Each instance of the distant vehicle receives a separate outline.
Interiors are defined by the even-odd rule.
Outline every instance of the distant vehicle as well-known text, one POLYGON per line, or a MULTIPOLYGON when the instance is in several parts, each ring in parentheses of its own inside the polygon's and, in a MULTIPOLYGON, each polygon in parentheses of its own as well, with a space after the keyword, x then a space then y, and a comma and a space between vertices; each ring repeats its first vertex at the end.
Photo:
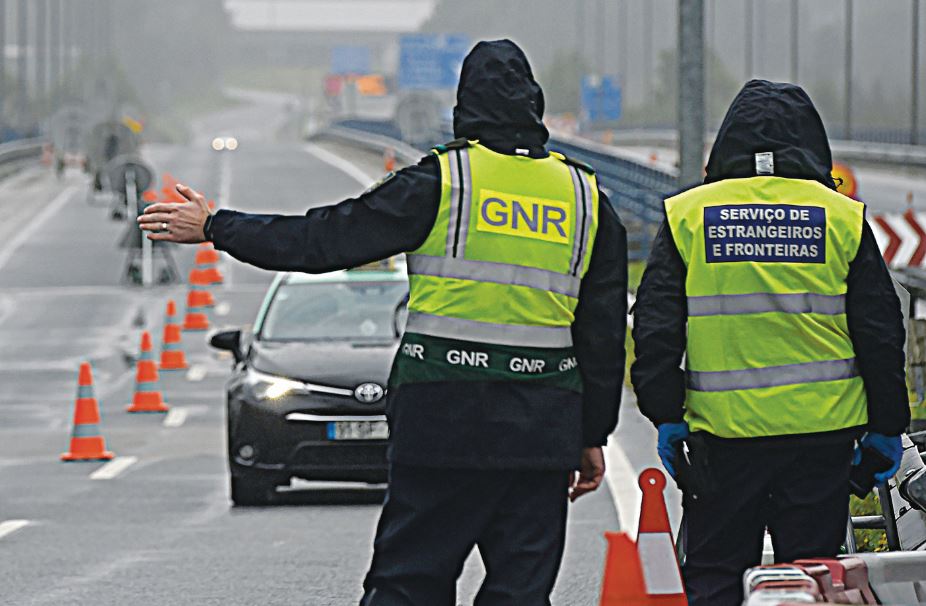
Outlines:
POLYGON ((236 137, 228 135, 222 135, 214 138, 211 144, 212 149, 216 151, 235 151, 238 147, 239 143, 236 137))
POLYGON ((386 448, 388 435, 384 396, 391 363, 404 327, 408 289, 404 261, 391 266, 342 271, 315 276, 292 273, 279 274, 270 287, 251 331, 239 330, 216 333, 211 339, 211 346, 232 352, 237 363, 227 386, 227 432, 232 501, 238 505, 271 504, 278 486, 288 485, 292 476, 308 480, 353 481, 382 484, 387 478, 386 448))

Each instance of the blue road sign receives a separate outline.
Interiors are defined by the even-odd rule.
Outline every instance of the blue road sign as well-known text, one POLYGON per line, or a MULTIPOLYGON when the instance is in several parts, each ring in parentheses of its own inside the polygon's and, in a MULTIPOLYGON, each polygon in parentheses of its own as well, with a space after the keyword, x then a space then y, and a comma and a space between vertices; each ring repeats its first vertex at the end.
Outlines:
POLYGON ((363 46, 336 46, 331 49, 330 62, 330 73, 338 75, 361 74, 369 74, 371 71, 371 56, 369 47, 363 46))
POLYGON ((456 34, 412 34, 402 36, 400 43, 398 85, 402 89, 437 89, 452 88, 456 86, 463 60, 470 47, 470 40, 468 36, 456 34))
POLYGON ((582 81, 581 94, 582 113, 588 121, 595 122, 616 121, 620 119, 622 112, 621 88, 614 78, 609 76, 599 77, 586 76, 582 81))

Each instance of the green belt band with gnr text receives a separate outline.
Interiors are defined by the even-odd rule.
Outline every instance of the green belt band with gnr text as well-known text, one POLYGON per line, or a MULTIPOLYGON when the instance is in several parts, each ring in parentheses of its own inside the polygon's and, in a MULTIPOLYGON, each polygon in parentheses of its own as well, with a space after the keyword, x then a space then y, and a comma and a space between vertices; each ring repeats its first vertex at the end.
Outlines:
POLYGON ((413 333, 406 333, 396 357, 390 382, 394 386, 409 383, 460 381, 510 381, 533 382, 578 392, 582 392, 582 384, 573 348, 548 348, 520 347, 480 343, 435 337, 413 333))

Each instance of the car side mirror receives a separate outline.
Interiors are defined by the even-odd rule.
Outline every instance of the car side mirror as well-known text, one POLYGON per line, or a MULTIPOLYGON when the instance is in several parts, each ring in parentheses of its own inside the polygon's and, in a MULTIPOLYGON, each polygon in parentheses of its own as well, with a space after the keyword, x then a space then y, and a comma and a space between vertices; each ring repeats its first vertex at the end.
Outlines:
POLYGON ((242 362, 242 354, 240 349, 241 335, 241 330, 219 331, 211 337, 209 342, 212 347, 221 350, 230 351, 234 356, 236 362, 242 362))

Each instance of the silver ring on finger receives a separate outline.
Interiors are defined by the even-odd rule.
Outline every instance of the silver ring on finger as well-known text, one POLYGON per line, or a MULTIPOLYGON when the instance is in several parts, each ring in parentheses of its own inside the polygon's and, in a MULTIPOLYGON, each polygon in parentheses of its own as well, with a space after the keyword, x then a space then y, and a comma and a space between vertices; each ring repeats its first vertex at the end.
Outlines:
POLYGON ((161 229, 166 231, 168 228, 169 227, 167 222, 162 222, 161 225, 161 229))

